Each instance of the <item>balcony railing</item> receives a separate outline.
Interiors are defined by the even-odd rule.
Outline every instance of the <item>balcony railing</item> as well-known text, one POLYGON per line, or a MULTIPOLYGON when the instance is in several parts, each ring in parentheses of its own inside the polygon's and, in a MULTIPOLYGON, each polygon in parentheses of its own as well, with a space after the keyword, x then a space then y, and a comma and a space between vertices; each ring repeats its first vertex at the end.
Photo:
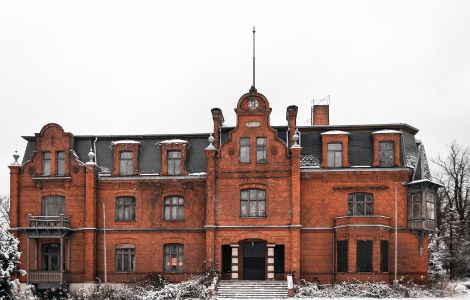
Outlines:
POLYGON ((32 283, 62 283, 67 281, 67 273, 63 272, 58 272, 36 271, 30 271, 29 274, 29 282, 32 283))
POLYGON ((30 215, 28 216, 29 220, 29 227, 36 228, 54 229, 57 228, 70 228, 70 217, 68 216, 63 215, 55 216, 34 216, 30 215))

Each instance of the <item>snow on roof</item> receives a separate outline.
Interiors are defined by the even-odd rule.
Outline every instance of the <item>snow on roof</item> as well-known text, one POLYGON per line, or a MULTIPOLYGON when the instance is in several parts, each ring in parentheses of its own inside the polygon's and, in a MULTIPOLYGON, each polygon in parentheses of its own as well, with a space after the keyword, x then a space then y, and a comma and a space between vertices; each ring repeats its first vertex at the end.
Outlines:
POLYGON ((399 134, 402 132, 400 131, 394 130, 384 129, 386 130, 382 130, 373 132, 373 134, 399 134))
POLYGON ((165 140, 160 142, 160 144, 187 144, 188 142, 184 140, 178 139, 172 139, 168 140, 165 140))
POLYGON ((202 176, 206 175, 206 172, 198 172, 196 173, 191 173, 188 175, 193 176, 202 176))
POLYGON ((347 132, 338 130, 333 130, 329 131, 321 133, 321 135, 332 135, 347 134, 349 135, 351 133, 347 132))
POLYGON ((140 142, 139 141, 129 140, 120 140, 118 141, 113 141, 112 143, 113 145, 122 144, 140 144, 140 142))
POLYGON ((413 184, 425 182, 428 182, 441 186, 443 185, 439 183, 429 179, 419 179, 421 180, 417 180, 411 181, 407 183, 408 185, 413 184))

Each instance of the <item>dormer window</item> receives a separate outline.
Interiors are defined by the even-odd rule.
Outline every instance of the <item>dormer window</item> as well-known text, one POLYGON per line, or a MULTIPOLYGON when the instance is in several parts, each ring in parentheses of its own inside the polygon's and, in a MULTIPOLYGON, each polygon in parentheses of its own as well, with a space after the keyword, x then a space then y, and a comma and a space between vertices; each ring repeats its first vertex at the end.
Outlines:
POLYGON ((327 147, 328 151, 328 159, 327 157, 328 163, 328 168, 338 168, 342 167, 342 144, 340 143, 329 143, 327 147))
POLYGON ((114 167, 112 172, 112 176, 130 176, 139 174, 139 148, 140 142, 132 140, 121 140, 112 142, 112 144, 114 147, 114 167))
POLYGON ((341 168, 350 166, 348 158, 348 145, 350 132, 335 130, 334 130, 321 133, 322 141, 322 159, 321 168, 341 168))
POLYGON ((176 151, 172 150, 167 152, 167 157, 168 163, 167 161, 168 169, 168 175, 180 175, 181 173, 181 157, 182 159, 181 151, 176 151))
POLYGON ((119 174, 121 176, 133 175, 133 153, 130 151, 123 151, 121 152, 120 153, 119 174))
POLYGON ((161 175, 166 176, 173 176, 188 175, 188 172, 186 168, 186 162, 188 142, 184 140, 176 139, 172 139, 170 140, 165 140, 160 142, 162 154, 162 162, 161 175))
POLYGON ((396 130, 380 130, 372 133, 373 137, 374 147, 374 155, 373 159, 372 166, 377 167, 393 167, 400 166, 401 163, 400 158, 400 144, 401 132, 396 130))
POLYGON ((42 175, 45 176, 50 176, 51 174, 51 153, 49 152, 43 152, 42 155, 42 175))
POLYGON ((57 158, 56 165, 56 176, 64 176, 65 174, 65 152, 61 151, 57 152, 56 153, 56 160, 57 158))

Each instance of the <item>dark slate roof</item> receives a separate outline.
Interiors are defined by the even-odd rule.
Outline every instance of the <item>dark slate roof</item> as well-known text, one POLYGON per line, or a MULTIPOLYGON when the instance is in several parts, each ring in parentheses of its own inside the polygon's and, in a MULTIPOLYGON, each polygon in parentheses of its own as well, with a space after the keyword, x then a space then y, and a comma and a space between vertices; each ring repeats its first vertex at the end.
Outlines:
MULTIPOLYGON (((94 148, 94 142, 97 137, 95 153, 101 173, 110 173, 113 167, 113 141, 129 140, 139 141, 141 145, 139 152, 139 170, 141 174, 155 174, 161 171, 161 149, 159 142, 170 139, 181 139, 188 142, 187 168, 190 173, 205 172, 206 163, 204 150, 208 143, 209 133, 195 134, 153 135, 74 136, 74 150, 81 161, 88 161, 88 154, 90 147, 94 148)), ((406 124, 377 124, 373 125, 339 125, 317 126, 302 126, 298 128, 300 132, 300 143, 302 147, 301 160, 301 167, 318 167, 322 159, 321 133, 332 130, 338 130, 350 132, 349 145, 349 160, 352 166, 370 166, 373 159, 373 132, 385 129, 397 130, 402 132, 402 155, 401 160, 404 165, 415 168, 419 154, 415 137, 418 130, 406 124)), ((23 161, 24 163, 31 158, 32 154, 36 149, 36 141, 34 136, 23 137, 28 141, 23 161)), ((278 138, 286 142, 287 126, 273 126, 277 133, 278 138)), ((229 139, 229 133, 235 127, 221 127, 221 140, 224 145, 229 139)))
MULTIPOLYGON (((140 142, 139 153, 139 172, 142 174, 155 174, 160 172, 161 168, 161 147, 159 143, 162 141, 172 139, 181 139, 188 142, 187 149, 187 168, 189 173, 194 173, 205 172, 206 163, 204 150, 208 145, 209 133, 202 134, 182 135, 178 134, 172 135, 146 135, 134 136, 130 135, 122 136, 74 136, 74 150, 81 161, 86 162, 89 160, 88 155, 90 147, 94 148, 98 165, 101 173, 110 173, 113 168, 113 146, 112 142, 123 140, 131 140, 140 142), (96 150, 94 145, 97 137, 96 150)), ((23 161, 23 163, 30 159, 32 154, 36 149, 36 144, 35 137, 23 137, 28 141, 23 161)))

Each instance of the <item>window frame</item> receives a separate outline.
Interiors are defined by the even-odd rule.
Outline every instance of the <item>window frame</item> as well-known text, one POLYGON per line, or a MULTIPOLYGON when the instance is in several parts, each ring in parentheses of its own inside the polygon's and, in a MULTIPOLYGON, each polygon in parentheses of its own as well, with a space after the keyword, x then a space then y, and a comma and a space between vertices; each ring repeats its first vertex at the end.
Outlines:
POLYGON ((59 272, 60 270, 60 247, 59 243, 46 243, 41 246, 42 271, 49 272, 59 272), (57 248, 57 252, 53 252, 45 251, 45 249, 49 250, 52 245, 55 245, 57 248), (57 261, 56 269, 52 269, 52 261, 53 257, 55 257, 57 261))
POLYGON ((129 222, 136 221, 136 198, 133 196, 119 196, 115 198, 115 221, 117 221, 122 222, 120 221, 129 222), (123 200, 130 200, 130 203, 118 203, 123 200), (126 218, 126 216, 127 215, 130 217, 126 218))
POLYGON ((65 176, 65 152, 63 151, 57 151, 56 154, 56 176, 65 176))
POLYGON ((356 272, 359 273, 369 273, 373 272, 373 241, 371 240, 357 240, 356 243, 356 272), (363 251, 368 250, 366 251, 370 253, 370 258, 369 256, 365 257, 366 255, 364 254, 363 253, 361 257, 361 250, 363 251), (368 247, 364 249, 360 249, 360 247, 366 247, 367 246, 368 247))
POLYGON ((435 221, 436 219, 436 208, 435 210, 436 204, 436 194, 428 191, 427 190, 424 194, 425 196, 425 200, 426 208, 425 206, 426 213, 425 217, 427 220, 431 220, 435 221), (432 211, 432 216, 430 216, 430 212, 432 211), (431 206, 429 205, 432 204, 431 206))
POLYGON ((267 163, 267 138, 265 137, 257 137, 256 140, 256 162, 259 163, 267 163), (260 141, 264 141, 264 143, 260 144, 259 143, 260 141))
POLYGON ((416 192, 410 194, 409 211, 409 219, 412 220, 422 220, 423 218, 423 196, 422 192, 416 192), (414 211, 416 207, 417 211, 414 211))
POLYGON ((65 203, 65 197, 60 195, 49 195, 42 197, 41 206, 42 204, 41 211, 43 216, 56 216, 65 215, 66 210, 64 209, 66 208, 65 203), (53 214, 51 213, 55 210, 59 210, 57 214, 53 214), (56 201, 56 203, 49 203, 49 201, 53 202, 56 201))
POLYGON ((374 215, 374 197, 372 193, 362 192, 354 192, 356 193, 352 193, 348 194, 348 216, 369 216, 374 215), (363 206, 363 213, 361 214, 358 213, 358 207, 360 207, 363 206), (361 195, 363 196, 363 200, 358 199, 361 195), (370 206, 370 213, 368 213, 368 209, 370 206))
POLYGON ((383 273, 388 273, 389 271, 389 241, 387 240, 381 240, 380 243, 380 271, 383 273))
POLYGON ((342 168, 343 166, 343 143, 339 142, 331 142, 327 144, 327 167, 330 168, 342 168), (336 149, 329 149, 331 144, 331 146, 335 145, 339 145, 341 149, 340 150, 336 149), (337 154, 339 154, 339 165, 337 165, 337 154), (330 153, 333 154, 333 160, 330 159, 330 153))
POLYGON ((337 240, 336 243, 336 271, 339 272, 348 272, 348 240, 337 240))
POLYGON ((46 151, 42 152, 42 176, 51 176, 52 159, 50 151, 46 151), (48 156, 47 158, 45 157, 48 156))
POLYGON ((184 197, 179 195, 169 195, 164 197, 163 202, 163 220, 169 222, 184 222, 185 220, 185 216, 184 209, 185 204, 184 197), (173 213, 174 209, 176 212, 176 216, 177 217, 173 218, 173 213), (167 208, 169 212, 169 218, 167 218, 167 208), (172 203, 175 198, 176 200, 176 204, 172 203), (167 205, 167 201, 168 199, 169 203, 167 205))
POLYGON ((250 163, 250 142, 251 142, 249 137, 241 137, 239 141, 239 162, 242 163, 250 163))
POLYGON ((172 150, 167 150, 167 175, 175 176, 182 175, 182 152, 181 150, 177 150, 171 149, 172 150), (176 154, 174 153, 179 153, 179 157, 172 157, 172 154, 176 154))
POLYGON ((266 190, 258 188, 249 188, 240 190, 240 218, 267 218, 266 200, 267 196, 266 194, 266 190), (254 201, 256 209, 255 208, 256 215, 251 215, 251 208, 254 201), (263 202, 264 210, 260 210, 260 203, 263 202), (244 193, 248 193, 248 198, 244 199, 244 193), (244 209, 243 207, 246 202, 246 212, 244 215, 244 209), (261 194, 264 194, 264 197, 260 197, 261 194), (252 193, 255 193, 254 197, 252 197, 252 193), (260 215, 260 212, 263 212, 263 215, 260 215))
POLYGON ((134 155, 133 151, 130 151, 126 150, 124 151, 120 151, 119 154, 119 176, 129 176, 134 174, 134 164, 133 159, 134 161, 134 155), (130 154, 130 157, 123 157, 124 154, 130 154))
POLYGON ((168 243, 163 245, 163 272, 166 273, 178 274, 184 273, 184 244, 178 243, 168 243), (177 265, 173 268, 173 259, 175 259, 177 265), (173 252, 173 246, 177 248, 173 252), (169 263, 167 265, 167 257, 169 263))
POLYGON ((115 252, 115 268, 116 272, 121 273, 131 273, 136 271, 136 250, 135 245, 131 244, 120 244, 116 245, 115 252), (126 268, 126 261, 128 269, 126 268))
POLYGON ((380 167, 394 167, 395 165, 395 141, 384 140, 378 142, 378 162, 380 167), (391 143, 391 148, 385 150, 381 148, 381 145, 390 145, 391 143), (384 156, 388 157, 391 153, 391 160, 387 161, 388 160, 383 160, 384 156))

